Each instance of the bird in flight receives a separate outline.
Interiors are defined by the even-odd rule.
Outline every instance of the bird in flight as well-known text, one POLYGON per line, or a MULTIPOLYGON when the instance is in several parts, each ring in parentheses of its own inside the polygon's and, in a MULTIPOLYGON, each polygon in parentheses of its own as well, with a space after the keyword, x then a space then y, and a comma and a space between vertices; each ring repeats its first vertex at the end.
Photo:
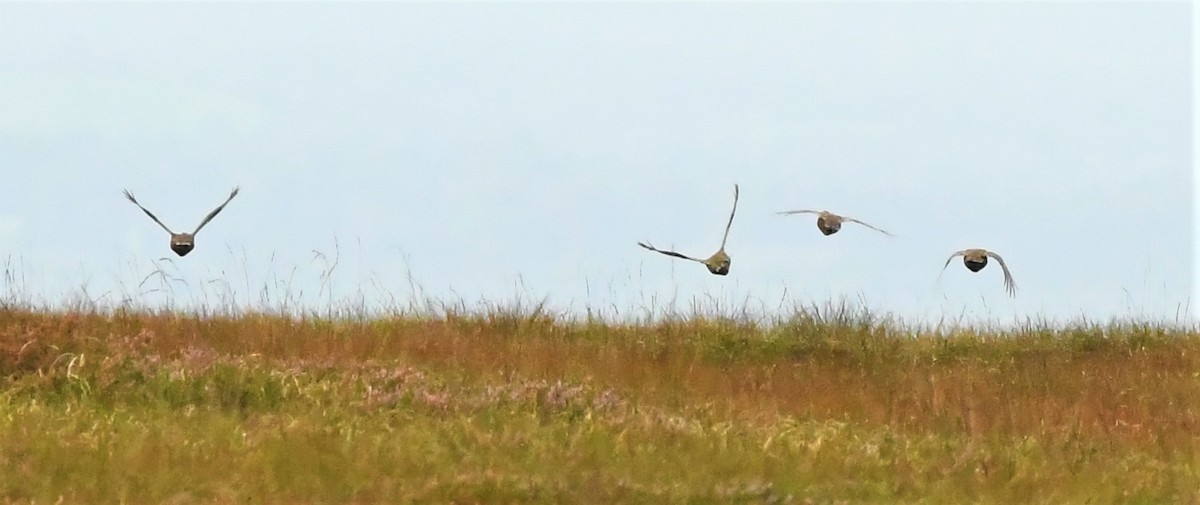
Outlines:
POLYGON ((1009 270, 1005 262, 1000 255, 993 252, 978 248, 957 251, 948 258, 942 269, 943 273, 952 259, 958 256, 962 256, 964 264, 967 268, 973 272, 978 272, 987 265, 989 257, 995 259, 1000 265, 1003 271, 1004 281, 1005 288, 1009 295, 1015 297, 1016 286, 1009 270))
POLYGON ((739 195, 739 187, 735 183, 735 188, 733 208, 726 227, 720 248, 716 253, 703 260, 691 257, 672 251, 658 249, 648 243, 638 242, 638 245, 646 249, 666 255, 698 262, 704 265, 712 274, 724 276, 728 274, 732 260, 725 250, 725 246, 733 219, 736 211, 739 195))
POLYGON ((184 256, 194 249, 194 236, 225 207, 239 192, 240 188, 235 187, 225 201, 206 216, 193 232, 189 233, 175 233, 166 226, 152 213, 140 204, 128 190, 124 190, 124 194, 126 198, 137 206, 156 223, 171 235, 170 248, 179 256, 184 256))
POLYGON ((789 211, 779 212, 776 214, 783 215, 802 214, 806 213, 811 214, 817 214, 817 227, 826 236, 836 233, 840 230, 843 222, 850 222, 860 224, 889 236, 895 236, 886 231, 854 218, 843 216, 824 210, 819 211, 815 210, 793 210, 789 211))

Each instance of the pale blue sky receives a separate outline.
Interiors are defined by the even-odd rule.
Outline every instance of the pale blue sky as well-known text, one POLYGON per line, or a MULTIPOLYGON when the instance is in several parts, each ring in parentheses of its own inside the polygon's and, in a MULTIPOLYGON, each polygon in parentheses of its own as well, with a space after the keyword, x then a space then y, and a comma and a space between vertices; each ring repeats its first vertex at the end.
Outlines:
POLYGON ((1187 2, 499 3, 0 3, 0 253, 22 276, 20 290, 56 302, 86 285, 89 296, 112 301, 129 294, 152 306, 161 299, 136 287, 169 252, 167 235, 120 195, 126 187, 171 227, 189 230, 237 184, 243 191, 198 237, 196 251, 163 266, 191 286, 175 288, 180 304, 232 289, 239 303, 257 305, 262 287, 292 278, 292 290, 318 306, 322 265, 312 251, 341 255, 331 288, 334 299, 362 290, 368 305, 409 296, 408 274, 434 297, 503 303, 518 293, 566 308, 688 307, 697 298, 766 305, 861 297, 877 311, 926 320, 959 314, 1003 320, 1024 316, 1106 318, 1138 313, 1170 319, 1188 301, 1192 283, 1192 6, 1187 2), (726 277, 636 247, 639 239, 703 258, 717 249, 736 182, 743 194, 728 245, 733 271, 726 277), (964 247, 989 247, 1006 257, 1019 288, 1017 299, 1006 298, 996 265, 971 275, 957 259, 936 283, 946 256, 964 247), (897 234, 892 239, 851 224, 830 238, 820 235, 811 216, 775 216, 795 208, 825 208, 854 216, 897 234))

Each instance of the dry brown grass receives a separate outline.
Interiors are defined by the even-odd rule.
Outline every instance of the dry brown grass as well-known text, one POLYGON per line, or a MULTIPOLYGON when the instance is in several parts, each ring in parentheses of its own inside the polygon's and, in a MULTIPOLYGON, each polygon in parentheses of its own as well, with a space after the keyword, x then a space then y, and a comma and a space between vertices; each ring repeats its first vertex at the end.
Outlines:
MULTIPOLYGON (((997 332, 965 329, 938 333, 904 328, 863 315, 830 318, 803 311, 787 319, 765 322, 715 317, 700 317, 627 324, 568 320, 536 310, 330 320, 255 314, 209 318, 176 313, 57 313, 11 308, 0 310, 0 373, 31 400, 45 402, 49 383, 89 369, 91 391, 118 389, 159 373, 204 376, 221 363, 276 374, 337 375, 342 383, 362 381, 354 402, 381 402, 378 373, 403 382, 410 372, 438 378, 407 397, 436 412, 457 412, 468 391, 489 391, 513 381, 538 385, 531 403, 560 401, 578 388, 618 398, 634 412, 659 412, 663 419, 696 417, 727 428, 778 430, 761 442, 764 458, 773 440, 791 432, 779 423, 843 423, 856 429, 855 440, 903 442, 900 456, 887 456, 885 473, 860 478, 897 482, 877 493, 797 485, 795 480, 777 479, 795 495, 843 499, 918 500, 921 496, 973 500, 1113 498, 1085 482, 1121 473, 1145 488, 1136 496, 1188 500, 1198 496, 1179 492, 1200 483, 1193 470, 1200 417, 1200 339, 1189 330, 1133 322, 1056 327, 1034 324, 997 332), (930 440, 942 440, 943 449, 929 448, 930 440), (1140 468, 1117 468, 1137 461, 1140 468)), ((810 476, 837 475, 838 463, 818 459, 802 460, 794 470, 810 476)), ((665 496, 717 496, 643 490, 648 501, 665 496)), ((764 462, 759 475, 787 473, 764 462)), ((569 491, 548 500, 569 499, 569 491)))
POLYGON ((1016 334, 993 337, 956 336, 907 338, 883 327, 859 329, 871 333, 856 349, 794 345, 764 351, 762 343, 788 337, 787 330, 717 319, 635 325, 561 322, 550 316, 489 315, 438 319, 404 318, 357 321, 300 320, 266 315, 207 318, 173 314, 52 314, 10 309, 0 315, 0 372, 8 376, 44 369, 71 354, 103 356, 125 352, 171 356, 188 349, 207 349, 218 354, 344 366, 375 360, 399 360, 421 366, 454 369, 477 375, 514 374, 534 378, 582 377, 659 401, 717 402, 732 412, 816 416, 919 430, 963 430, 975 436, 1032 434, 1056 431, 1106 436, 1113 441, 1144 442, 1148 436, 1175 447, 1190 446, 1200 411, 1200 396, 1196 396, 1200 367, 1200 341, 1191 333, 1149 328, 1153 341, 1138 343, 1123 333, 1104 338, 1102 327, 1095 327, 1089 344, 1072 344, 1069 335, 1016 334))

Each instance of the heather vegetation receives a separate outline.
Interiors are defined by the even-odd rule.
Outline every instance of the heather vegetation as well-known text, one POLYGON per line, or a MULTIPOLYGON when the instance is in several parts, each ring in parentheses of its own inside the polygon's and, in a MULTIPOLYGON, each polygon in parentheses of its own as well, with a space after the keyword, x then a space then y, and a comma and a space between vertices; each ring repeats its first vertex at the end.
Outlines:
POLYGON ((1187 325, 1124 321, 926 327, 894 321, 853 304, 808 305, 767 317, 721 307, 627 319, 559 314, 538 303, 483 306, 425 304, 384 311, 329 310, 321 314, 90 306, 40 307, 10 295, 0 309, 0 501, 27 503, 270 503, 331 502, 740 503, 1154 503, 1199 501, 1200 339, 1187 325))

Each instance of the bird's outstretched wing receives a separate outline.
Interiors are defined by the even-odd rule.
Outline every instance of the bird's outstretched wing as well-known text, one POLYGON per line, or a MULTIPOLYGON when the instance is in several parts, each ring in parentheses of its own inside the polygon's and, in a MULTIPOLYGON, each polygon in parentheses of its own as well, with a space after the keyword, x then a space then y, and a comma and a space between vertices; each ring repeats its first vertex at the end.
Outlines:
POLYGON ((889 236, 895 236, 891 233, 886 231, 854 218, 842 216, 845 221, 853 222, 862 225, 879 232, 889 236))
POLYGON ((239 193, 240 189, 239 187, 235 187, 224 203, 223 203, 208 214, 192 233, 194 235, 209 222, 239 193))
POLYGON ((948 257, 943 267, 943 268, 939 274, 938 278, 939 282, 943 273, 944 275, 944 271, 955 257, 963 256, 968 250, 961 250, 954 253, 948 257))
POLYGON ((170 234, 174 235, 176 234, 164 224, 152 213, 140 204, 132 194, 125 188, 124 194, 127 199, 136 205, 156 223, 170 234))
POLYGON ((801 210, 793 210, 789 211, 777 212, 778 215, 783 215, 802 214, 806 213, 813 214, 820 214, 822 211, 814 210, 803 209, 801 210))
POLYGON ((1016 288, 1015 283, 1005 262, 1001 256, 993 252, 989 251, 986 252, 987 256, 996 260, 1000 265, 1003 271, 1005 288, 1009 295, 1015 297, 1016 288))
POLYGON ((736 211, 739 197, 739 186, 735 183, 735 196, 732 211, 726 227, 721 245, 720 250, 724 250, 725 246, 736 211))
POLYGON ((666 255, 693 261, 704 263, 704 261, 699 259, 693 258, 679 253, 674 251, 663 250, 656 248, 648 243, 638 242, 638 245, 646 249, 666 255))

